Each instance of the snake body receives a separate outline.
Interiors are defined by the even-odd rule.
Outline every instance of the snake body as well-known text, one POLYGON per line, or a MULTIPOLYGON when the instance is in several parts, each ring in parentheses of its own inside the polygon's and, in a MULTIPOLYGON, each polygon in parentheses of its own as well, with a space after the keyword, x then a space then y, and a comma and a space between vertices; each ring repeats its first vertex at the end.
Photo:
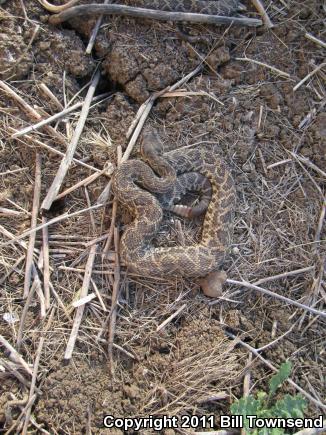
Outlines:
POLYGON ((112 187, 118 201, 134 215, 134 220, 127 228, 121 238, 120 247, 120 255, 130 271, 143 275, 164 277, 168 276, 203 277, 219 269, 229 246, 232 232, 232 213, 235 201, 235 190, 231 175, 226 166, 217 154, 217 145, 207 149, 193 149, 177 150, 163 155, 162 144, 155 130, 146 130, 143 135, 142 153, 143 160, 134 159, 122 163, 113 175, 112 187), (163 216, 163 207, 190 218, 206 210, 200 242, 191 246, 183 246, 155 248, 152 242, 160 227, 163 216), (197 209, 175 205, 188 189, 195 190, 205 190, 197 209))

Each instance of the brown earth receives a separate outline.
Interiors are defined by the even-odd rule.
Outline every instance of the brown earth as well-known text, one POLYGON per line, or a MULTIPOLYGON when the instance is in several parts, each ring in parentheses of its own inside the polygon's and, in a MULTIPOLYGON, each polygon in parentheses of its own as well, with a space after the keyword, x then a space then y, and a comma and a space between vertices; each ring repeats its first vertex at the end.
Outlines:
MULTIPOLYGON (((220 155, 230 164, 238 194, 232 255, 223 265, 230 279, 255 283, 260 280, 263 287, 320 310, 325 302, 325 285, 323 276, 325 227, 320 228, 325 187, 324 173, 326 156, 325 73, 322 69, 295 91, 293 87, 325 59, 325 50, 305 37, 306 31, 321 39, 325 12, 320 0, 264 2, 275 26, 273 30, 185 24, 184 29, 191 36, 201 36, 201 41, 192 43, 181 39, 175 24, 120 17, 108 17, 97 38, 93 55, 85 55, 85 47, 96 19, 75 19, 58 28, 48 25, 48 13, 35 1, 13 0, 0 5, 0 78, 43 116, 59 112, 58 103, 46 96, 42 86, 46 85, 63 106, 88 83, 99 61, 102 75, 97 94, 109 92, 110 96, 90 111, 75 157, 98 169, 103 169, 106 162, 116 163, 118 147, 127 148, 126 134, 140 106, 148 97, 174 83, 202 64, 204 69, 182 87, 189 95, 159 98, 146 121, 160 131, 166 150, 190 145, 207 146, 212 142, 221 143, 220 155), (246 57, 284 71, 285 76, 252 62, 237 60, 246 57), (306 271, 263 282, 266 278, 302 268, 306 271), (21 5, 26 7, 26 20, 21 5)), ((111 197, 105 208, 81 214, 50 226, 50 249, 53 319, 44 336, 37 381, 40 391, 33 406, 29 431, 64 434, 124 432, 103 429, 102 420, 104 413, 120 417, 159 415, 215 415, 215 428, 219 428, 218 416, 229 413, 230 404, 243 395, 243 377, 248 368, 248 351, 227 338, 225 331, 230 331, 257 349, 287 334, 261 354, 277 367, 288 358, 294 363, 291 378, 318 401, 324 397, 325 335, 323 319, 290 305, 240 286, 225 284, 223 299, 212 300, 204 297, 196 283, 185 280, 156 280, 127 274, 122 266, 120 277, 120 292, 111 367, 108 355, 108 333, 114 280, 111 245, 109 260, 97 255, 92 276, 103 302, 96 298, 87 304, 70 364, 65 366, 63 359, 74 315, 71 303, 78 298, 88 254, 88 242, 109 231, 112 214, 111 197), (161 329, 156 329, 179 309, 180 313, 161 329), (67 265, 80 270, 67 270, 67 265)), ((2 243, 8 240, 4 230, 17 235, 29 228, 33 197, 36 151, 42 156, 41 200, 45 197, 62 158, 45 149, 42 143, 64 153, 78 119, 78 111, 66 116, 56 127, 63 137, 62 143, 43 129, 19 140, 11 139, 11 133, 33 123, 16 102, 0 88, 0 207, 21 212, 15 217, 0 211, 2 243)), ((0 247, 0 332, 15 348, 19 322, 7 322, 8 314, 20 320, 25 303, 23 298, 25 249, 15 244, 0 247), (22 260, 13 271, 12 266, 21 256, 22 260)), ((0 347, 0 430, 6 431, 16 422, 20 432, 23 420, 19 415, 24 405, 13 401, 26 398, 29 391, 3 364, 11 361, 5 347, 0 347)), ((39 342, 49 317, 41 320, 39 298, 33 298, 25 320, 21 354, 28 363, 34 364, 39 342)), ((102 175, 86 187, 76 189, 50 217, 83 209, 95 203, 109 180, 102 175)), ((157 240, 159 244, 191 243, 200 231, 199 222, 187 222, 172 215, 167 217, 157 240)), ((252 392, 265 390, 271 371, 254 357, 250 368, 252 392)), ((62 191, 91 175, 91 169, 73 163, 64 182, 62 191)), ((310 401, 307 416, 319 415, 322 410, 310 401)), ((119 209, 117 222, 121 230, 129 218, 119 209)), ((247 7, 246 16, 257 16, 249 1, 242 1, 247 7)), ((296 393, 292 387, 284 385, 281 392, 296 393)), ((40 233, 36 241, 37 249, 42 245, 40 233)))

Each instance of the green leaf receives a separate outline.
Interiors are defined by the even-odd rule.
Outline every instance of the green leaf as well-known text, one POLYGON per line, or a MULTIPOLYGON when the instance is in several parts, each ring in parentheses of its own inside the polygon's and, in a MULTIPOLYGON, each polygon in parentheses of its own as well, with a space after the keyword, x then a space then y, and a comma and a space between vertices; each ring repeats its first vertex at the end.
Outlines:
POLYGON ((231 405, 231 411, 232 415, 242 415, 244 418, 244 427, 246 435, 284 435, 287 433, 281 428, 249 428, 249 421, 246 419, 247 415, 255 415, 262 418, 276 417, 291 418, 303 418, 307 405, 306 399, 299 395, 294 396, 287 394, 281 399, 273 403, 270 400, 276 391, 289 376, 291 371, 292 365, 290 361, 283 363, 278 371, 270 380, 269 385, 270 391, 268 395, 262 391, 257 392, 257 398, 251 395, 242 398, 231 405))
POLYGON ((271 428, 263 428, 259 430, 258 435, 284 435, 284 429, 275 428, 269 429, 271 428))
POLYGON ((300 395, 293 396, 286 394, 283 398, 277 401, 273 408, 273 414, 278 417, 291 418, 304 418, 304 412, 307 407, 307 401, 300 395))
POLYGON ((260 409, 262 404, 261 400, 257 399, 250 395, 242 398, 231 405, 231 415, 242 415, 244 418, 244 427, 248 433, 254 434, 258 434, 258 431, 249 431, 249 422, 246 417, 248 415, 259 415, 260 409))
POLYGON ((262 404, 267 397, 267 394, 263 391, 258 391, 257 394, 257 398, 262 404))
POLYGON ((273 376, 272 377, 269 382, 269 398, 271 398, 275 393, 277 389, 289 376, 291 372, 292 366, 291 362, 287 361, 282 364, 279 369, 277 373, 273 376))
MULTIPOLYGON (((271 429, 265 429, 265 431, 266 431, 264 435, 283 435, 285 434, 284 429, 280 428, 273 428, 271 429)), ((258 435, 263 435, 263 434, 258 433, 260 434, 258 435)))
POLYGON ((231 405, 231 411, 232 415, 244 415, 242 416, 251 415, 257 415, 261 402, 253 397, 253 396, 250 395, 246 397, 243 397, 235 402, 235 403, 231 405))

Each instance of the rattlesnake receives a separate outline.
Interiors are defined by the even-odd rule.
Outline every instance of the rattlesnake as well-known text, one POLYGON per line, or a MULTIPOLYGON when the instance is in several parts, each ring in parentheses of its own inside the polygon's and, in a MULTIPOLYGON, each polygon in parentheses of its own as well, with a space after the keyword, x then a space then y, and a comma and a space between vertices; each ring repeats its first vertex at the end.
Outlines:
POLYGON ((230 173, 217 153, 218 145, 203 149, 195 148, 180 149, 164 154, 162 144, 155 130, 147 128, 144 132, 141 150, 143 160, 130 160, 121 164, 113 175, 112 187, 118 201, 134 215, 135 219, 125 230, 120 243, 120 254, 124 262, 132 272, 150 276, 179 276, 195 278, 204 277, 218 270, 230 244, 232 229, 232 213, 235 201, 235 188, 230 173), (200 243, 185 247, 171 247, 157 248, 153 246, 152 239, 158 232, 163 216, 163 208, 171 210, 178 214, 190 217, 197 215, 206 210, 200 243), (195 209, 174 204, 189 190, 197 190, 204 189, 204 195, 195 209))

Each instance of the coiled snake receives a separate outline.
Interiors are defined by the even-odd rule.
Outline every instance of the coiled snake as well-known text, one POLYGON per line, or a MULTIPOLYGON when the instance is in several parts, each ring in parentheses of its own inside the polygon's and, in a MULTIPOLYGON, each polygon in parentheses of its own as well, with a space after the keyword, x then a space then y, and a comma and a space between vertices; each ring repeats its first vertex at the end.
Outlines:
POLYGON ((142 160, 134 159, 122 163, 113 175, 112 187, 118 201, 134 215, 135 219, 126 229, 121 239, 120 254, 130 271, 149 276, 179 276, 197 278, 207 276, 218 271, 230 244, 232 229, 232 213, 235 201, 235 191, 231 174, 217 154, 217 145, 204 149, 179 149, 163 155, 163 145, 154 129, 145 129, 141 148, 142 160), (163 207, 180 215, 191 217, 198 215, 206 211, 203 226, 201 240, 196 245, 157 248, 153 246, 152 239, 158 232, 163 216, 163 207), (203 191, 199 204, 194 208, 176 205, 188 190, 203 191))
MULTIPOLYGON (((219 270, 230 242, 232 229, 232 212, 235 200, 235 191, 231 175, 224 164, 218 156, 216 146, 209 149, 196 149, 176 150, 164 156, 161 141, 154 130, 144 130, 141 152, 144 160, 133 160, 122 163, 113 175, 112 186, 117 199, 135 216, 133 223, 126 229, 121 239, 120 252, 122 258, 129 270, 143 275, 156 276, 181 276, 191 278, 202 278, 201 285, 207 295, 214 296, 219 292, 217 285, 219 270), (152 241, 159 229, 163 216, 163 208, 186 217, 192 217, 205 213, 201 241, 195 245, 184 247, 171 247, 157 248, 153 246, 152 241), (193 208, 186 207, 176 204, 188 190, 201 192, 202 196, 198 205, 193 208)), ((78 7, 72 7, 78 0, 71 0, 65 5, 54 7, 45 0, 39 0, 48 10, 61 12, 49 20, 55 24, 76 16, 82 16, 93 12, 132 15, 130 4, 144 8, 178 12, 189 11, 197 13, 225 16, 244 8, 238 0, 122 0, 126 7, 119 5, 86 5, 78 7)), ((149 11, 144 11, 141 16, 160 19, 149 11)), ((183 17, 169 15, 165 18, 180 21, 183 17)), ((235 24, 237 18, 232 19, 235 24)), ((140 16, 138 11, 135 16, 140 16)))

